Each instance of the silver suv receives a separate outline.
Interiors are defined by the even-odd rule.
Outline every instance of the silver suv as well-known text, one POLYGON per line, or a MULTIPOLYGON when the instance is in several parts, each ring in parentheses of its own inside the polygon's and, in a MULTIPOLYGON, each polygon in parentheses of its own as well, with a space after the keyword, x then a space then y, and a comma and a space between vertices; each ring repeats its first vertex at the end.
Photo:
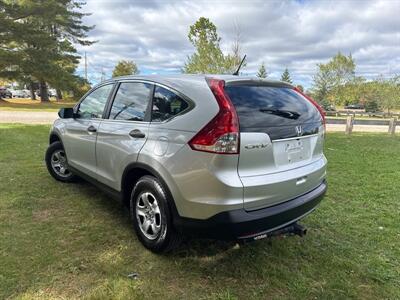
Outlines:
POLYGON ((135 231, 144 246, 156 252, 166 251, 177 245, 184 234, 230 240, 260 239, 281 232, 294 232, 299 229, 296 222, 312 211, 322 199, 327 187, 325 180, 327 162, 323 152, 325 128, 323 111, 315 102, 287 83, 265 80, 253 77, 202 75, 134 76, 117 78, 101 83, 86 94, 73 109, 61 109, 50 133, 50 145, 46 153, 46 162, 50 174, 59 181, 69 182, 81 177, 95 184, 123 201, 129 206, 135 231))

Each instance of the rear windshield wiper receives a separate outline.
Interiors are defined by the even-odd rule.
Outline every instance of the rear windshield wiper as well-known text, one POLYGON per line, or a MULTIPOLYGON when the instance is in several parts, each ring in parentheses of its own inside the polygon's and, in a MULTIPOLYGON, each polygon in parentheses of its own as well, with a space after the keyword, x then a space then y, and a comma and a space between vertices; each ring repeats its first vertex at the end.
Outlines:
POLYGON ((284 118, 293 119, 297 119, 302 115, 298 113, 293 111, 284 110, 276 109, 262 108, 258 111, 271 114, 279 116, 284 118))

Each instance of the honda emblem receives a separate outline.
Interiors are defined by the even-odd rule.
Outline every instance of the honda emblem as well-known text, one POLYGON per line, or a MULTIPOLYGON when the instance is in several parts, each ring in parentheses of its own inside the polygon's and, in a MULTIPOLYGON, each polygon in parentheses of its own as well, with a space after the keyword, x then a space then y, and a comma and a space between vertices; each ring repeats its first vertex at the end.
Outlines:
POLYGON ((296 126, 295 128, 297 136, 302 136, 303 132, 302 126, 296 126))

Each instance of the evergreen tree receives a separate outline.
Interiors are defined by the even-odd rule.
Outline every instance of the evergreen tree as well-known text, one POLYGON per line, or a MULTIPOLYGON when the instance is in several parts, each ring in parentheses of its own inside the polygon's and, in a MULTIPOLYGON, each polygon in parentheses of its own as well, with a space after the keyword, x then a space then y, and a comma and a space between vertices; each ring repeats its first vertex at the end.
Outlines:
POLYGON ((262 78, 266 78, 268 75, 266 71, 265 65, 264 62, 263 62, 260 67, 257 74, 257 77, 262 78))
POLYGON ((288 82, 286 83, 292 84, 292 82, 288 68, 285 68, 284 72, 283 72, 281 77, 281 81, 288 82))
POLYGON ((0 77, 12 79, 23 79, 32 82, 39 82, 42 101, 48 101, 47 90, 47 82, 59 89, 68 88, 74 84, 76 77, 73 73, 79 61, 79 57, 73 44, 89 45, 93 43, 87 40, 87 32, 93 28, 82 24, 82 19, 86 14, 78 12, 84 3, 74 0, 63 0, 59 1, 47 0, 20 0, 12 1, 0 1, 0 31, 2 35, 0 42, 0 77))

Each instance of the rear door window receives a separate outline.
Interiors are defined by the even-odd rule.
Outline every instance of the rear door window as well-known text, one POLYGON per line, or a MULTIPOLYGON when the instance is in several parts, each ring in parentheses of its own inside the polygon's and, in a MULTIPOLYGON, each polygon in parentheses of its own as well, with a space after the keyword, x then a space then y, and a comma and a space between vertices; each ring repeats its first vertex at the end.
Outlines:
POLYGON ((181 113, 186 110, 189 106, 189 104, 179 96, 175 93, 165 88, 158 86, 156 86, 154 91, 152 113, 152 122, 161 122, 169 119, 181 113))

